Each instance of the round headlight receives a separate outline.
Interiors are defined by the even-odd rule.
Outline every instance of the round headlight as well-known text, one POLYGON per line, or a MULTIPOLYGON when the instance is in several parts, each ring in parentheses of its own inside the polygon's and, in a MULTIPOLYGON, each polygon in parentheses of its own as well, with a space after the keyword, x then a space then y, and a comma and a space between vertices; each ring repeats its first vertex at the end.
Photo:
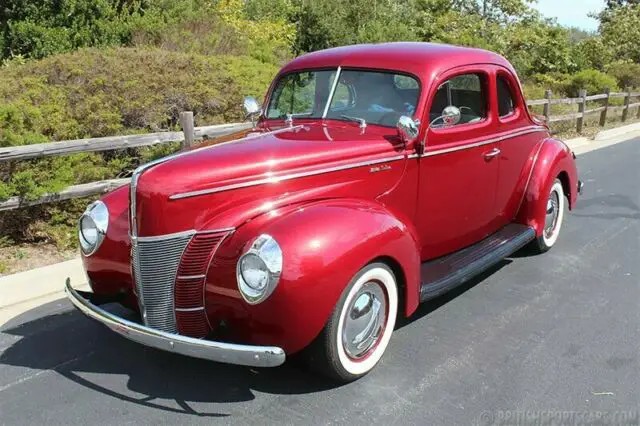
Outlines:
POLYGON ((253 243, 247 252, 242 255, 239 260, 237 266, 237 279, 240 292, 244 299, 251 304, 256 304, 261 302, 267 298, 274 290, 279 280, 282 269, 283 258, 281 249, 276 241, 270 235, 262 234, 253 243))
POLYGON ((240 270, 241 272, 242 278, 246 284, 254 290, 259 291, 263 291, 269 280, 269 272, 263 260, 255 254, 251 253, 244 256, 241 260, 240 270))
POLYGON ((105 204, 100 201, 96 201, 87 207, 79 222, 79 239, 81 248, 84 255, 88 256, 92 254, 99 248, 105 237, 107 230, 109 219, 109 213, 105 204))

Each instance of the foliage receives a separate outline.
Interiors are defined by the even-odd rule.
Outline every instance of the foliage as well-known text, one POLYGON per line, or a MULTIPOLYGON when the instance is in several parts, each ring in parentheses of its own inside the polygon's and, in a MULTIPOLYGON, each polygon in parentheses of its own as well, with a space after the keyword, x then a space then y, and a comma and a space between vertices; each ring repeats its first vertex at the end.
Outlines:
POLYGON ((133 3, 130 9, 125 7, 118 10, 118 3, 110 0, 62 0, 58 1, 40 0, 5 0, 0 11, 0 28, 5 37, 2 43, 2 56, 6 58, 18 55, 35 58, 41 58, 55 53, 66 52, 83 46, 101 46, 118 44, 126 41, 127 33, 124 17, 133 11, 137 11, 139 4, 133 3))
POLYGON ((603 93, 605 89, 609 88, 612 92, 619 91, 615 78, 598 70, 588 69, 587 70, 583 70, 572 76, 567 83, 567 93, 573 97, 577 97, 580 89, 586 89, 588 94, 592 94, 603 93))
POLYGON ((0 55, 4 59, 16 57, 42 58, 53 54, 67 52, 84 47, 99 47, 120 45, 161 47, 165 49, 214 55, 219 54, 249 55, 267 62, 281 61, 289 56, 290 47, 295 37, 295 26, 288 21, 285 16, 260 16, 255 9, 249 17, 250 11, 242 0, 60 0, 53 2, 46 0, 7 0, 6 6, 0 9, 0 29, 3 34, 0 55))
POLYGON ((609 74, 617 79, 619 87, 624 88, 631 87, 636 88, 640 88, 640 64, 628 62, 619 62, 608 65, 608 73, 609 74))
POLYGON ((294 44, 294 50, 296 54, 342 45, 385 41, 418 40, 418 35, 411 26, 411 2, 396 2, 392 0, 376 0, 372 2, 368 0, 324 0, 322 1, 298 1, 292 18, 297 25, 296 38, 294 44))
POLYGON ((534 86, 540 89, 539 96, 535 96, 530 98, 542 98, 544 95, 544 90, 549 89, 556 96, 566 94, 569 83, 571 78, 569 74, 554 72, 556 73, 550 73, 542 74, 540 73, 532 75, 528 82, 534 83, 534 86))
POLYGON ((630 4, 627 4, 603 11, 599 16, 601 22, 600 31, 603 38, 604 42, 612 52, 613 56, 619 60, 630 60, 640 64, 640 24, 640 3, 630 4))
MULTIPOLYGON (((158 50, 117 48, 108 50, 89 49, 52 57, 39 61, 0 69, 0 146, 13 146, 59 140, 112 135, 177 128, 180 111, 193 110, 197 122, 211 124, 228 122, 242 118, 242 97, 246 95, 261 96, 277 69, 250 58, 219 56, 215 57, 158 50)), ((139 162, 132 152, 99 154, 79 154, 13 163, 0 163, 0 198, 18 195, 27 200, 37 198, 46 192, 56 192, 68 185, 110 178, 129 170, 139 162)), ((138 152, 166 152, 166 145, 138 152)))

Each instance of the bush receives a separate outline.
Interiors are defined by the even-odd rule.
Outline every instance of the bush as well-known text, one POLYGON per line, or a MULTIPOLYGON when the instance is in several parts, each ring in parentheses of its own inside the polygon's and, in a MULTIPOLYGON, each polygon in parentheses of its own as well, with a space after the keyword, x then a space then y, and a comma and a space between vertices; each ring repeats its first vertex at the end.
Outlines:
POLYGON ((2 49, 0 56, 6 58, 20 55, 31 58, 40 58, 57 53, 66 52, 80 47, 113 45, 123 43, 128 37, 127 19, 130 13, 138 13, 134 7, 130 12, 122 3, 109 0, 62 0, 53 2, 49 0, 4 0, 0 13, 0 30, 2 34, 2 49))
MULTIPOLYGON (((553 92, 554 96, 561 96, 567 94, 567 88, 569 84, 570 80, 570 75, 556 72, 545 74, 534 74, 528 81, 532 82, 536 85, 541 87, 545 90, 549 89, 553 92)), ((544 90, 543 93, 544 96, 544 90)))
POLYGON ((616 63, 609 66, 608 73, 609 74, 616 78, 617 81, 620 88, 625 88, 629 87, 640 88, 640 64, 634 63, 616 63))
POLYGON ((613 92, 619 90, 616 79, 608 74, 591 69, 581 71, 570 78, 567 87, 567 93, 569 96, 576 97, 579 95, 579 90, 586 89, 587 94, 596 94, 603 93, 607 87, 613 92))
MULTIPOLYGON (((178 129, 180 111, 192 110, 197 125, 231 122, 243 119, 242 98, 247 95, 262 97, 277 70, 276 65, 269 65, 249 57, 227 56, 208 56, 152 49, 130 48, 115 48, 100 50, 92 48, 0 68, 0 146, 14 146, 60 140, 178 129)), ((32 160, 0 163, 0 200, 13 196, 19 196, 26 200, 36 199, 46 192, 57 192, 70 185, 124 176, 139 164, 167 154, 177 149, 177 143, 153 147, 96 153, 86 153, 32 160)), ((66 247, 68 230, 55 234, 52 227, 43 225, 43 220, 61 208, 57 205, 6 212, 14 221, 22 221, 20 227, 5 228, 0 219, 0 234, 11 234, 16 240, 46 237, 66 247), (35 235, 33 229, 37 222, 39 231, 35 235)), ((54 217, 66 218, 62 213, 54 217)))

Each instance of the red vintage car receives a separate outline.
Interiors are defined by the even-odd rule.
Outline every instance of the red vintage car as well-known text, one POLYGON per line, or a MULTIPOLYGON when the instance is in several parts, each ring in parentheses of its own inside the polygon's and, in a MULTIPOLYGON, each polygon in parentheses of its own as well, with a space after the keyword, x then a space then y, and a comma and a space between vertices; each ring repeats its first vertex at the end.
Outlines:
POLYGON ((302 352, 314 368, 338 380, 349 381, 365 375, 378 363, 390 341, 397 316, 410 316, 420 304, 460 284, 525 246, 542 253, 556 244, 566 208, 573 208, 581 188, 572 151, 529 113, 515 70, 502 56, 482 50, 426 43, 392 43, 342 47, 307 54, 290 62, 276 76, 261 107, 249 97, 244 104, 254 123, 253 129, 144 165, 134 172, 130 186, 120 188, 89 206, 79 222, 83 260, 93 292, 75 291, 67 280, 67 295, 78 309, 129 339, 164 350, 225 363, 267 367, 283 364, 287 355, 302 352), (139 313, 139 321, 128 320, 97 306, 106 302, 118 302, 139 313))

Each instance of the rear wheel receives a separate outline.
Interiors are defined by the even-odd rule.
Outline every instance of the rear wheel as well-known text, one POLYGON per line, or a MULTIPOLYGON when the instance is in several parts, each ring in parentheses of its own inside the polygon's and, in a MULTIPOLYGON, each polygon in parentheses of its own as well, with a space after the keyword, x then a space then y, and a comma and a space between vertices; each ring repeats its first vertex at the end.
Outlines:
POLYGON ((544 222, 544 229, 542 235, 532 242, 531 247, 535 253, 543 253, 549 250, 556 242, 559 236, 566 206, 566 199, 563 187, 560 180, 556 179, 553 184, 549 193, 546 206, 544 222))
POLYGON ((383 355, 388 344, 395 325, 398 302, 398 294, 395 276, 389 267, 382 263, 371 263, 356 274, 342 294, 329 320, 320 334, 308 349, 308 358, 311 368, 340 382, 352 381, 363 376, 373 369, 383 355))

